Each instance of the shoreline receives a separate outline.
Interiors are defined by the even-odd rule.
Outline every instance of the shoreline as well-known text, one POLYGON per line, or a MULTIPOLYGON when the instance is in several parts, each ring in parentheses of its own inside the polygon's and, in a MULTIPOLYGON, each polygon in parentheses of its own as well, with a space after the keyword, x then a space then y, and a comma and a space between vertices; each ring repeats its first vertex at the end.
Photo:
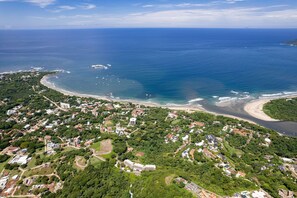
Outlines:
MULTIPOLYGON (((40 83, 50 89, 52 89, 61 93, 68 96, 75 96, 85 98, 91 98, 113 102, 124 102, 132 103, 138 105, 143 105, 149 107, 154 107, 167 108, 171 110, 183 111, 190 112, 198 111, 212 114, 218 116, 223 116, 244 121, 258 125, 262 125, 255 121, 250 119, 235 115, 224 113, 217 113, 217 112, 205 109, 202 105, 184 104, 178 105, 180 104, 162 104, 155 102, 153 102, 129 99, 122 99, 110 98, 110 97, 91 94, 86 94, 73 91, 66 90, 62 88, 57 86, 53 83, 49 81, 50 78, 57 75, 56 73, 54 74, 49 74, 42 77, 40 83)), ((264 105, 272 100, 282 98, 290 98, 297 97, 296 93, 291 95, 287 95, 266 97, 255 98, 253 97, 249 99, 241 100, 240 102, 232 101, 223 102, 217 107, 223 107, 235 105, 242 107, 243 111, 253 118, 263 121, 274 123, 274 122, 278 122, 281 120, 274 119, 265 114, 263 110, 264 105)))
POLYGON ((143 106, 154 107, 162 107, 171 109, 176 110, 186 110, 184 111, 191 110, 195 110, 207 112, 202 106, 194 105, 188 104, 190 105, 177 105, 179 104, 164 105, 154 102, 149 102, 139 100, 127 99, 120 99, 112 98, 105 96, 96 95, 92 94, 86 94, 73 91, 66 90, 62 88, 57 86, 53 83, 49 81, 49 78, 56 75, 57 74, 48 74, 43 77, 40 81, 41 84, 49 88, 59 92, 65 95, 71 96, 84 97, 88 97, 96 99, 109 101, 112 102, 130 102, 134 104, 145 105, 143 106))
POLYGON ((68 96, 75 96, 85 98, 92 98, 102 100, 118 102, 130 102, 134 104, 143 105, 149 107, 156 107, 167 108, 173 110, 190 112, 197 111, 213 114, 217 116, 223 116, 248 122, 254 124, 258 124, 251 120, 228 114, 217 113, 212 111, 207 110, 201 106, 189 104, 177 105, 164 105, 154 102, 149 102, 137 100, 129 99, 116 99, 105 96, 102 96, 90 94, 85 94, 72 91, 66 90, 57 86, 53 83, 49 81, 49 78, 56 75, 57 74, 50 74, 43 76, 43 77, 40 81, 41 84, 50 89, 52 89, 61 93, 68 96))
POLYGON ((273 118, 272 118, 266 114, 265 113, 263 110, 264 105, 274 99, 256 99, 247 103, 244 107, 244 111, 253 117, 264 121, 268 121, 272 122, 281 121, 273 118))
POLYGON ((263 111, 263 108, 265 104, 273 100, 277 99, 288 98, 292 98, 297 97, 297 94, 291 94, 293 95, 288 95, 273 97, 264 97, 252 100, 244 105, 244 111, 253 117, 264 121, 275 122, 281 121, 280 120, 272 118, 263 111))

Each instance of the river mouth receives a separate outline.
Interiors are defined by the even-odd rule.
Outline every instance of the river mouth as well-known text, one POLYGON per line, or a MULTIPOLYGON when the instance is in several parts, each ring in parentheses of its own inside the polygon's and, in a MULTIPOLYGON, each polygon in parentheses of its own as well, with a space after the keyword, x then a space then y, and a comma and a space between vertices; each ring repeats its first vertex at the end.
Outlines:
POLYGON ((244 109, 244 103, 238 103, 233 105, 221 107, 205 103, 204 102, 203 106, 206 110, 220 114, 225 114, 234 116, 249 120, 262 126, 276 131, 281 134, 288 136, 292 136, 297 137, 297 122, 287 121, 267 121, 259 119, 256 118, 248 114, 244 109))

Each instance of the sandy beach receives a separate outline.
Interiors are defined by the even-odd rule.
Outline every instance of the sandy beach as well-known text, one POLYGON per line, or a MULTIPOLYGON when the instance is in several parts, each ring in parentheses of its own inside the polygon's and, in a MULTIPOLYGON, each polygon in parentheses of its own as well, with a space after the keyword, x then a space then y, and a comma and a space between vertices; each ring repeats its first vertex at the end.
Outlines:
POLYGON ((256 124, 256 123, 250 120, 235 116, 226 114, 222 114, 210 111, 208 111, 204 108, 202 106, 189 104, 179 105, 176 104, 164 105, 158 103, 135 100, 121 99, 116 99, 105 96, 101 96, 89 94, 84 94, 63 89, 50 82, 49 79, 52 75, 52 74, 44 76, 41 80, 41 84, 49 88, 57 91, 65 95, 71 96, 84 97, 88 97, 97 99, 102 100, 112 101, 119 102, 130 102, 134 104, 145 105, 143 106, 154 107, 158 107, 167 108, 173 110, 177 110, 190 112, 199 111, 209 113, 216 115, 220 115, 235 119, 246 121, 251 123, 256 124))
POLYGON ((275 119, 274 119, 270 117, 266 114, 264 113, 263 108, 264 105, 272 100, 273 99, 257 99, 249 102, 244 106, 244 110, 250 115, 258 119, 266 121, 280 121, 275 119))
POLYGON ((250 115, 258 119, 265 121, 272 121, 270 122, 280 121, 272 118, 265 114, 263 110, 264 105, 272 100, 283 98, 292 98, 297 97, 297 94, 291 94, 293 95, 276 96, 278 97, 262 98, 256 99, 249 102, 244 106, 244 110, 250 115))
POLYGON ((206 110, 201 106, 188 104, 190 105, 179 105, 175 104, 169 105, 162 105, 158 103, 142 101, 138 100, 126 99, 118 99, 105 96, 94 95, 90 94, 85 94, 72 91, 69 91, 61 88, 50 82, 49 79, 52 75, 46 75, 40 80, 41 84, 49 88, 57 91, 64 94, 65 95, 71 96, 86 97, 95 98, 95 99, 111 101, 118 102, 130 102, 134 104, 137 104, 152 107, 162 107, 171 109, 175 110, 194 111, 192 110, 198 111, 202 111, 206 112, 206 110))

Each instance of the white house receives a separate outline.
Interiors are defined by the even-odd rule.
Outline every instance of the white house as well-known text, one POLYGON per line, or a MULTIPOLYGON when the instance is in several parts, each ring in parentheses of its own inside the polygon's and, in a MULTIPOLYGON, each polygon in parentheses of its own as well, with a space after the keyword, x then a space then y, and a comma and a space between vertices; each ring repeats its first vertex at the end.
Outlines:
POLYGON ((65 109, 69 109, 70 108, 70 104, 61 102, 60 103, 61 108, 65 109))
POLYGON ((144 168, 146 171, 151 171, 156 170, 156 165, 145 165, 144 168))
POLYGON ((134 164, 135 163, 130 160, 126 159, 125 161, 124 159, 124 164, 130 168, 131 169, 133 169, 134 165, 134 164))
POLYGON ((133 170, 136 171, 140 171, 140 172, 144 170, 144 165, 138 163, 134 163, 134 165, 133 170))
POLYGON ((130 125, 135 125, 137 120, 137 118, 133 117, 134 118, 130 118, 129 126, 130 125))
POLYGON ((27 164, 30 159, 29 157, 28 159, 28 155, 20 156, 21 155, 17 155, 8 163, 11 164, 16 164, 14 163, 21 165, 27 164))
POLYGON ((264 192, 260 191, 255 191, 252 193, 252 197, 255 198, 265 198, 266 196, 265 197, 266 194, 264 192))
POLYGON ((187 134, 186 136, 182 137, 183 142, 184 141, 188 141, 189 137, 187 134))
POLYGON ((0 190, 3 190, 6 186, 8 179, 9 176, 4 176, 6 177, 2 177, 0 180, 0 190))

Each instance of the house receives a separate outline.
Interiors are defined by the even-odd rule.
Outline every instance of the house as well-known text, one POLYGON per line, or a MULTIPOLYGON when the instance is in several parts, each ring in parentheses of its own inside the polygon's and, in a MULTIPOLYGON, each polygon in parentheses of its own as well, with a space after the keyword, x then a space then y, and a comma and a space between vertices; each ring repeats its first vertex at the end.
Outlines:
POLYGON ((188 184, 186 183, 188 183, 187 180, 183 179, 185 178, 178 177, 176 179, 175 177, 175 181, 178 183, 188 184))
POLYGON ((144 170, 144 165, 138 163, 134 163, 133 171, 134 170, 135 171, 139 171, 140 172, 144 170))
POLYGON ((213 145, 217 145, 218 143, 218 142, 215 136, 213 135, 207 135, 206 138, 209 144, 213 145))
POLYGON ((206 125, 202 122, 192 122, 189 127, 190 128, 199 127, 203 127, 206 125))
POLYGON ((134 165, 134 164, 135 163, 130 160, 126 159, 125 161, 124 159, 124 164, 130 168, 131 169, 133 169, 134 165))
POLYGON ((64 109, 70 109, 70 104, 66 103, 60 102, 60 107, 64 109))
POLYGON ((189 154, 188 153, 190 148, 186 149, 186 150, 182 152, 182 158, 189 158, 189 154))
POLYGON ((60 147, 60 145, 52 142, 48 142, 47 145, 48 149, 52 149, 52 150, 56 149, 60 147))
POLYGON ((18 147, 17 147, 10 146, 6 148, 3 152, 4 153, 9 154, 7 155, 12 155, 17 153, 18 152, 20 148, 18 147))
POLYGON ((54 114, 55 111, 50 109, 47 109, 46 112, 48 115, 54 114))
POLYGON ((172 119, 177 119, 178 117, 177 113, 176 112, 175 110, 174 112, 170 112, 168 113, 168 117, 172 119))
POLYGON ((15 164, 24 165, 28 163, 28 162, 31 158, 28 157, 28 155, 20 156, 21 155, 17 155, 11 160, 10 160, 9 164, 15 164))
POLYGON ((5 176, 5 177, 0 178, 0 190, 1 190, 5 189, 8 179, 9 176, 5 176))
POLYGON ((187 140, 188 142, 189 136, 190 135, 185 135, 187 136, 182 137, 182 140, 186 142, 187 140))
POLYGON ((125 128, 117 126, 115 132, 117 135, 121 136, 125 134, 125 128))
POLYGON ((27 186, 29 186, 34 182, 32 178, 26 178, 23 180, 23 184, 27 186))
POLYGON ((30 124, 26 124, 23 128, 25 129, 29 129, 30 128, 30 124))
POLYGON ((130 119, 129 125, 136 125, 137 118, 133 117, 131 118, 130 119))
POLYGON ((264 139, 267 144, 270 145, 271 141, 269 138, 266 138, 264 139))
POLYGON ((285 198, 294 198, 294 192, 285 190, 284 189, 280 189, 282 190, 279 190, 279 193, 280 197, 285 198))
POLYGON ((129 167, 131 170, 139 172, 146 171, 151 171, 156 170, 156 166, 154 165, 144 165, 139 163, 135 163, 130 160, 127 159, 125 160, 124 161, 125 166, 129 167))
POLYGON ((169 140, 173 142, 177 142, 178 140, 178 138, 179 134, 175 136, 173 134, 169 134, 165 136, 165 143, 169 143, 169 140))
POLYGON ((229 128, 229 126, 227 125, 223 127, 222 131, 227 132, 229 128))
POLYGON ((7 111, 7 115, 10 116, 16 113, 16 110, 14 109, 9 110, 7 111))
POLYGON ((97 108, 96 108, 92 110, 92 115, 96 116, 94 117, 98 117, 98 115, 97 108))
POLYGON ((202 142, 196 143, 195 142, 195 146, 199 146, 200 147, 204 145, 204 140, 200 141, 202 142))
POLYGON ((244 172, 238 171, 236 175, 236 177, 245 177, 246 175, 244 172))
POLYGON ((119 104, 113 104, 113 107, 117 109, 121 108, 121 105, 119 104))
POLYGON ((156 170, 156 165, 145 165, 144 167, 145 171, 151 171, 156 170))
POLYGON ((106 108, 105 109, 109 111, 109 110, 113 110, 114 108, 114 106, 110 103, 106 104, 105 105, 106 108))
POLYGON ((133 117, 137 117, 143 115, 144 114, 144 110, 142 109, 134 109, 131 114, 133 117))
POLYGON ((43 138, 46 138, 44 139, 48 141, 51 140, 51 136, 49 135, 47 135, 43 138))
POLYGON ((243 129, 239 129, 235 128, 235 130, 234 128, 232 132, 235 134, 246 137, 249 136, 250 133, 251 132, 243 129))
POLYGON ((185 184, 185 189, 193 193, 195 196, 200 197, 199 195, 201 191, 201 188, 196 184, 192 182, 185 184))
POLYGON ((53 124, 48 124, 50 125, 46 125, 45 128, 46 129, 52 129, 53 128, 53 124))
POLYGON ((206 157, 214 159, 216 158, 216 156, 206 148, 204 148, 203 151, 203 153, 206 157))
POLYGON ((252 197, 255 198, 263 198, 267 197, 265 192, 261 191, 255 191, 252 193, 252 197))

